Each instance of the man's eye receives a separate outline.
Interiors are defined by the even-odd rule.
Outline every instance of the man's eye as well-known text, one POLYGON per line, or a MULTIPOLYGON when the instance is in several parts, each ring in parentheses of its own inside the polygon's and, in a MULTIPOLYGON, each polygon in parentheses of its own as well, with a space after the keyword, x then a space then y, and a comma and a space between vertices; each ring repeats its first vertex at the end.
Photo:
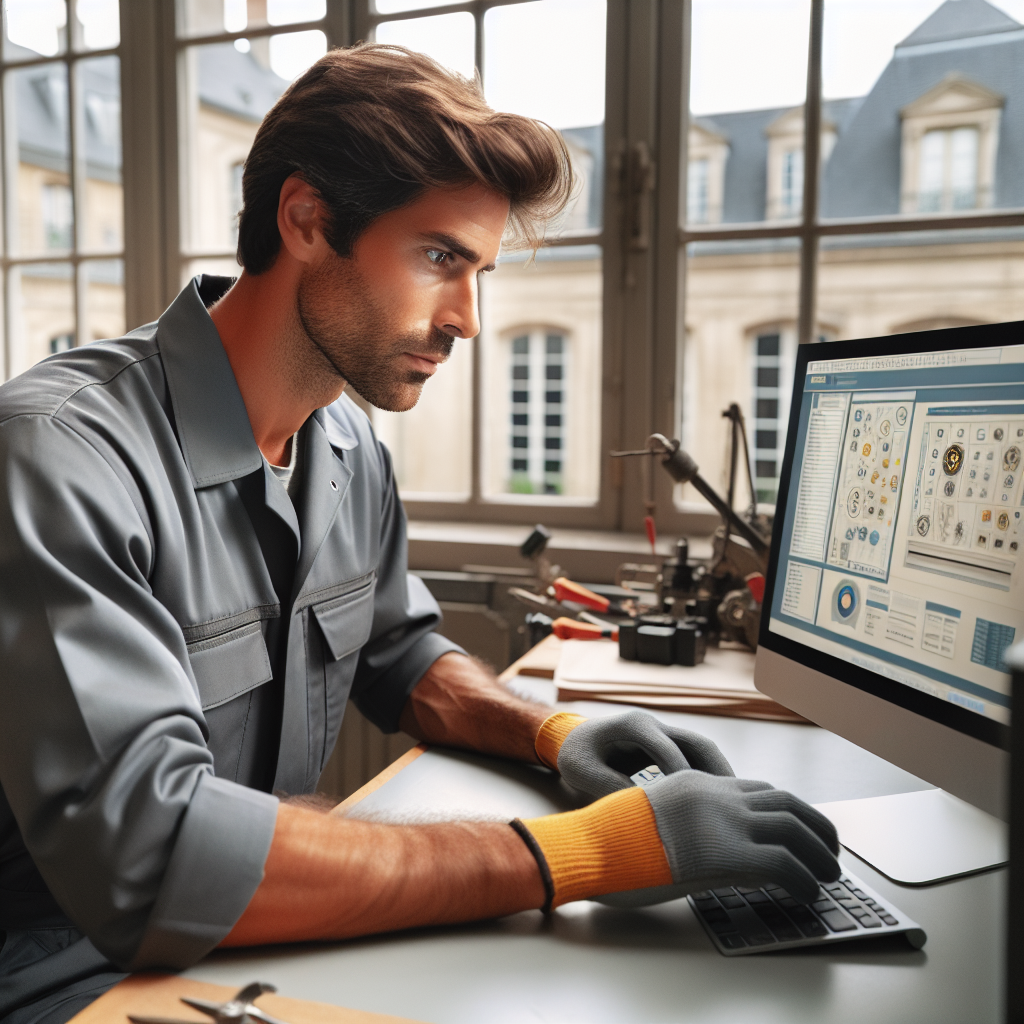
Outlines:
POLYGON ((427 255, 431 262, 437 265, 441 265, 448 261, 449 257, 448 253, 442 250, 431 249, 427 251, 427 255))

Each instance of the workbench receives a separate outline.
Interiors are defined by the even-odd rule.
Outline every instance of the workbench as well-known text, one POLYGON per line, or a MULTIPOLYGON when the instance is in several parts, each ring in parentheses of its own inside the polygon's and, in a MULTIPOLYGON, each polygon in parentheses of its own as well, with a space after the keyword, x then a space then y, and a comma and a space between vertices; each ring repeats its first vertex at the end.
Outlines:
MULTIPOLYGON (((474 925, 425 929, 336 943, 215 952, 185 974, 191 978, 231 985, 257 979, 276 983, 282 994, 444 1024, 489 1024, 493 1022, 714 1022, 718 1024, 867 1024, 985 1024, 1001 1019, 1006 870, 918 889, 896 886, 844 849, 842 863, 925 928, 929 942, 916 952, 898 938, 728 959, 717 953, 684 899, 638 911, 615 910, 590 901, 566 905, 547 917, 536 911, 474 925)), ((417 822, 457 817, 507 819, 555 812, 571 805, 557 777, 543 769, 436 748, 413 751, 353 798, 347 812, 371 820, 417 822)), ((764 779, 813 803, 926 789, 927 784, 840 738, 814 726, 656 712, 660 718, 713 737, 741 776, 764 779)), ((552 703, 556 690, 549 680, 516 676, 510 685, 533 698, 552 703)), ((590 717, 619 713, 622 708, 588 701, 559 706, 590 717)))

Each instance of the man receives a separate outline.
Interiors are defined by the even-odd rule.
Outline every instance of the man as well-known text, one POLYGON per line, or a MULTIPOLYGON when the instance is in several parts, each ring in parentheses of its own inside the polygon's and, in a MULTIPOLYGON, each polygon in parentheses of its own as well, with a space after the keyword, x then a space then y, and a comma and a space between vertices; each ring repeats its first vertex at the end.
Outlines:
POLYGON ((292 86, 262 124, 244 170, 238 280, 196 277, 159 320, 124 337, 48 360, 0 389, 0 898, 0 1013, 13 1023, 63 1021, 132 968, 190 965, 216 946, 346 937, 424 924, 466 921, 622 891, 639 903, 729 882, 778 880, 804 899, 837 874, 835 830, 811 807, 762 783, 737 780, 714 744, 637 712, 594 723, 517 700, 454 645, 433 632, 440 612, 419 580, 407 574, 404 519, 387 453, 344 390, 349 383, 380 409, 408 410, 458 338, 477 334, 477 276, 493 268, 503 236, 535 245, 540 224, 565 204, 572 184, 566 151, 556 133, 535 121, 489 111, 475 86, 398 47, 367 46, 329 53, 292 86), (350 698, 384 730, 403 729, 424 740, 548 765, 595 801, 580 810, 527 822, 387 826, 328 816, 271 795, 313 792, 350 698), (627 773, 654 761, 671 775, 645 790, 630 786, 627 773))

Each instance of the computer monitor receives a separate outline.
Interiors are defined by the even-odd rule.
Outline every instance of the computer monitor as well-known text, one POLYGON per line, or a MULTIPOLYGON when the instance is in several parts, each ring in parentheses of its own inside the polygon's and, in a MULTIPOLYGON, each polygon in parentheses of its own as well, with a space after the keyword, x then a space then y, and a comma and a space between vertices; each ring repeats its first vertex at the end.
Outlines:
MULTIPOLYGON (((961 870, 931 863, 935 847, 979 835, 987 814, 1006 819, 1011 680, 1003 655, 1024 633, 1024 323, 1009 323, 801 346, 797 355, 793 399, 777 503, 755 672, 756 687, 786 706, 960 799, 939 804, 940 794, 922 795, 919 806, 931 799, 932 813, 916 818, 913 797, 879 815, 885 829, 904 822, 906 835, 885 842, 903 863, 893 869, 864 857, 898 881, 923 882, 999 863, 1000 826, 989 830, 988 847, 961 855, 961 870), (930 861, 916 873, 907 856, 930 861), (954 835, 929 834, 944 823, 954 835)), ((837 820, 844 845, 858 851, 837 820)), ((849 821, 872 819, 863 809, 849 821)))

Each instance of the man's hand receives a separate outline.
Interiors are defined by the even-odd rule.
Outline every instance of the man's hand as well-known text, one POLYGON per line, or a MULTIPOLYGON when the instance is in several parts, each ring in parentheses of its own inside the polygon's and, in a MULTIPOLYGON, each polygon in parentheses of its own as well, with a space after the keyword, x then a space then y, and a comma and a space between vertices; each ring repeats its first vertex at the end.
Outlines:
POLYGON ((550 708, 519 699, 503 687, 484 663, 452 651, 437 659, 410 694, 401 715, 400 728, 407 733, 426 742, 506 757, 539 764, 535 741, 540 727, 551 714, 550 708))
POLYGON ((710 775, 694 770, 681 771, 641 788, 618 791, 580 810, 522 822, 540 852, 538 862, 548 870, 553 907, 572 900, 637 890, 660 890, 655 897, 620 901, 637 905, 722 886, 780 884, 799 900, 812 901, 818 893, 818 881, 834 881, 839 877, 838 840, 834 826, 822 814, 790 793, 773 789, 768 783, 710 775))
POLYGON ((698 733, 667 725, 645 711, 635 710, 619 715, 597 719, 584 720, 570 731, 563 741, 557 755, 557 768, 568 784, 592 797, 600 797, 632 785, 630 776, 650 765, 657 765, 666 776, 689 768, 713 775, 733 777, 734 773, 729 763, 714 742, 698 733))

